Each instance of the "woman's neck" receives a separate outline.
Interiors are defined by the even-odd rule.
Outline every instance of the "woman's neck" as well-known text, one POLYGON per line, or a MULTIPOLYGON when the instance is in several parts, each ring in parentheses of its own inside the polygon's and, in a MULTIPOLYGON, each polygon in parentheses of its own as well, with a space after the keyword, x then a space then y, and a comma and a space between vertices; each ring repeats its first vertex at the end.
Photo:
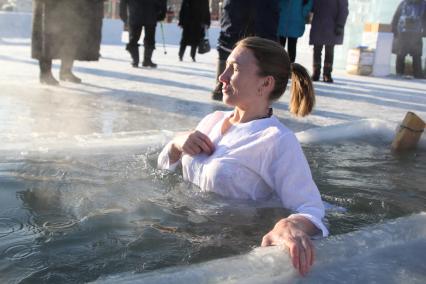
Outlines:
POLYGON ((270 105, 261 108, 257 107, 254 109, 244 109, 237 107, 235 107, 233 115, 229 118, 229 122, 233 124, 235 124, 244 123, 263 118, 269 117, 271 114, 271 110, 269 106, 270 105))

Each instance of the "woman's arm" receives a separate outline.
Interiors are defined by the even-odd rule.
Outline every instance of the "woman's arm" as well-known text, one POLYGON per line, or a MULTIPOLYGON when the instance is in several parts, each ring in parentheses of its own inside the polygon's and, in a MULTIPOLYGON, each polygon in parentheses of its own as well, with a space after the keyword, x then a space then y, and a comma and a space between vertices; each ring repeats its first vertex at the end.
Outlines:
POLYGON ((302 216, 296 215, 290 215, 289 217, 282 219, 276 223, 273 229, 263 237, 261 246, 265 246, 282 245, 288 248, 292 263, 302 276, 306 275, 315 260, 315 253, 314 246, 309 236, 317 235, 320 230, 308 219, 302 216))
POLYGON ((217 111, 204 117, 193 131, 183 132, 179 134, 163 148, 158 158, 158 168, 174 171, 183 153, 193 156, 203 152, 209 155, 214 152, 214 145, 205 133, 209 133, 216 123, 223 117, 224 113, 217 111))
POLYGON ((183 151, 181 147, 178 146, 182 144, 182 141, 186 140, 190 132, 186 132, 179 135, 174 138, 169 146, 168 152, 167 153, 171 164, 175 163, 181 158, 182 154, 183 151))
POLYGON ((196 130, 178 136, 173 139, 168 153, 170 161, 173 163, 179 160, 183 152, 184 153, 193 156, 204 152, 208 155, 212 154, 214 150, 214 146, 208 136, 201 132, 196 130))
POLYGON ((322 220, 325 214, 324 207, 318 190, 314 182, 307 162, 302 149, 296 137, 290 132, 282 133, 277 139, 272 139, 268 142, 269 147, 263 158, 264 165, 262 167, 261 175, 270 186, 275 189, 281 200, 284 207, 291 210, 296 213, 286 218, 280 220, 269 233, 265 235, 262 241, 262 246, 275 245, 285 245, 288 249, 294 266, 303 276, 307 273, 314 260, 314 248, 310 238, 311 236, 322 233, 321 236, 328 236, 328 231, 322 220))
POLYGON ((158 158, 158 167, 162 169, 173 170, 176 168, 177 164, 181 157, 184 153, 189 155, 194 156, 201 153, 206 153, 208 156, 214 152, 214 146, 208 136, 197 130, 193 131, 187 132, 181 134, 177 136, 170 142, 169 142, 161 152, 158 158))

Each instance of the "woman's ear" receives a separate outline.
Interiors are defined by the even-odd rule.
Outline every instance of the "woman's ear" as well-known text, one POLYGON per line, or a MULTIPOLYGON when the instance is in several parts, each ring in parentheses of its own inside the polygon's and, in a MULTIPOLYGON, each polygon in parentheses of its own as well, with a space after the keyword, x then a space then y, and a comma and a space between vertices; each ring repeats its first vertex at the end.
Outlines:
POLYGON ((261 96, 265 95, 269 98, 269 94, 274 90, 275 86, 275 79, 272 77, 274 76, 265 76, 260 83, 260 87, 258 89, 258 94, 261 96))
POLYGON ((266 89, 264 90, 271 93, 275 86, 275 80, 273 76, 266 76, 264 79, 263 85, 262 87, 266 89))

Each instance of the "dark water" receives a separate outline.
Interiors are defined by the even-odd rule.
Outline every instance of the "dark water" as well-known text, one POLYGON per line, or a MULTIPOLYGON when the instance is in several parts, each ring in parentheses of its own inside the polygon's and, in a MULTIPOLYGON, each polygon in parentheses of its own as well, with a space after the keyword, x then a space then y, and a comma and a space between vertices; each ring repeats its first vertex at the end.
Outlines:
POLYGON ((330 224, 330 234, 337 234, 350 232, 368 224, 373 224, 385 220, 399 217, 426 210, 426 151, 422 149, 400 154, 394 153, 389 149, 389 145, 376 141, 354 141, 325 145, 308 145, 303 148, 309 161, 314 178, 321 192, 323 200, 329 203, 348 209, 343 213, 338 210, 328 212, 327 217, 330 224))
MULTIPOLYGON (((260 240, 279 218, 288 214, 285 210, 257 203, 227 200, 213 194, 202 193, 196 188, 182 181, 180 176, 154 169, 159 149, 127 149, 122 151, 51 154, 18 156, 3 154, 0 164, 0 282, 43 283, 79 283, 94 280, 98 277, 128 271, 146 272, 169 266, 184 265, 247 252, 260 244, 260 240)), ((331 234, 338 234, 356 230, 365 225, 426 210, 425 174, 426 170, 426 152, 422 150, 401 155, 392 154, 382 143, 356 141, 331 145, 306 145, 304 149, 323 199, 334 206, 327 213, 331 234)))

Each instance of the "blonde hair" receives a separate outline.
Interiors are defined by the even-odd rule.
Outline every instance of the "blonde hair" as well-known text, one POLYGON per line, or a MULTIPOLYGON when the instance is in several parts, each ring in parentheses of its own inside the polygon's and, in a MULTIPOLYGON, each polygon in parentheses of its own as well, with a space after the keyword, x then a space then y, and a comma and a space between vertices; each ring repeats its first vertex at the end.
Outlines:
POLYGON ((274 41, 258 37, 248 37, 237 42, 236 46, 250 49, 253 53, 257 61, 257 65, 259 69, 259 76, 272 76, 275 81, 275 86, 269 96, 269 101, 276 101, 283 95, 287 86, 290 75, 291 73, 291 96, 289 108, 290 112, 301 117, 308 115, 312 112, 315 102, 315 97, 313 85, 310 77, 307 71, 302 65, 295 63, 291 63, 288 55, 284 48, 278 43, 274 41))

